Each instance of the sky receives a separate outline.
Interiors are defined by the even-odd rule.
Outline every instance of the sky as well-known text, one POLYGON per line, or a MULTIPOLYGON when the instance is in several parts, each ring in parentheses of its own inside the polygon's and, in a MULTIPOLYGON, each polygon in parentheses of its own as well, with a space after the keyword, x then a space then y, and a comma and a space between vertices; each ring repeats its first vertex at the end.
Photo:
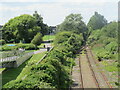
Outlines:
POLYGON ((0 25, 3 25, 8 22, 8 20, 17 16, 19 16, 23 14, 29 14, 31 15, 35 12, 33 11, 37 11, 43 18, 44 23, 48 24, 50 26, 54 26, 59 24, 63 22, 66 16, 67 16, 72 13, 81 14, 82 18, 83 16, 83 21, 87 24, 91 16, 95 14, 93 13, 96 11, 100 14, 104 16, 108 21, 108 22, 113 21, 117 21, 118 17, 118 1, 120 0, 0 0, 0 25))

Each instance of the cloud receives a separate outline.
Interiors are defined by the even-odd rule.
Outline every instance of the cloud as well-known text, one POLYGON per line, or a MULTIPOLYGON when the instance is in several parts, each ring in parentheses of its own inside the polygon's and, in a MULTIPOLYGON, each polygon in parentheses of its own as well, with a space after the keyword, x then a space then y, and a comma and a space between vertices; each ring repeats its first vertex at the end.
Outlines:
POLYGON ((0 2, 55 2, 57 0, 0 0, 0 2))
POLYGON ((0 2, 35 2, 42 1, 44 0, 1 0, 0 2))
POLYGON ((67 14, 71 11, 67 8, 64 8, 62 5, 62 3, 33 3, 35 4, 30 3, 27 5, 25 5, 21 7, 21 4, 23 3, 18 4, 20 5, 14 6, 15 2, 14 4, 9 3, 8 5, 4 4, 6 5, 2 5, 2 7, 0 9, 0 13, 2 13, 1 18, 0 16, 0 21, 1 19, 3 24, 8 21, 8 19, 15 17, 22 14, 31 14, 31 15, 35 12, 33 11, 38 11, 38 13, 40 13, 44 19, 44 22, 49 24, 50 25, 54 25, 56 23, 60 23, 61 21, 62 20, 63 20, 66 15, 69 15, 67 14))
POLYGON ((75 1, 71 0, 0 0, 0 2, 118 2, 120 0, 98 0, 100 1, 96 0, 73 0, 75 1))
POLYGON ((98 11, 101 14, 105 16, 108 20, 112 20, 116 19, 117 15, 117 3, 109 2, 110 3, 106 2, 100 2, 102 3, 95 2, 91 3, 93 2, 78 2, 80 3, 74 2, 58 2, 60 3, 56 2, 53 3, 49 2, 33 2, 35 3, 27 2, 3 2, 5 3, 1 3, 0 14, 1 12, 0 17, 0 22, 1 20, 0 24, 5 24, 9 19, 13 18, 22 14, 31 14, 31 15, 35 12, 33 11, 38 11, 38 13, 42 15, 44 22, 45 23, 47 23, 49 25, 55 25, 59 24, 63 21, 65 17, 71 13, 81 13, 83 17, 83 20, 87 23, 89 19, 94 13, 94 11, 98 11))

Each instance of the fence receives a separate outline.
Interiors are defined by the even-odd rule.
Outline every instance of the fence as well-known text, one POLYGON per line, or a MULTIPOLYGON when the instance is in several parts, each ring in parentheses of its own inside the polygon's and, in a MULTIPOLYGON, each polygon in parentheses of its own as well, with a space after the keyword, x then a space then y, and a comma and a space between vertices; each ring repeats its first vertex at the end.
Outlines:
POLYGON ((20 57, 16 60, 16 67, 18 67, 24 62, 30 58, 34 53, 35 52, 32 52, 28 53, 20 57))
POLYGON ((24 55, 20 56, 17 56, 13 58, 14 57, 3 59, 2 63, 1 61, 2 65, 1 63, 2 67, 1 65, 0 68, 7 68, 18 67, 24 62, 30 58, 34 53, 35 52, 32 52, 28 53, 24 55))
MULTIPOLYGON (((2 60, 1 64, 2 63, 0 67, 1 68, 7 68, 18 67, 27 60, 35 53, 33 52, 29 52, 31 53, 26 53, 25 55, 17 56, 9 58, 7 58, 3 60, 2 60)), ((39 60, 36 64, 40 63, 47 55, 46 53, 42 58, 42 59, 39 60)), ((53 46, 52 48, 50 48, 49 52, 54 48, 53 46)))

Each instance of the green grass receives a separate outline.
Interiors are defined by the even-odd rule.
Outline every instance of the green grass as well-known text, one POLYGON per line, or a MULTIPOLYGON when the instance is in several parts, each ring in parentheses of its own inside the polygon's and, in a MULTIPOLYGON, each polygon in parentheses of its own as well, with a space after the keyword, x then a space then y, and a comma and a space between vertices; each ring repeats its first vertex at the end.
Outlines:
POLYGON ((105 66, 103 67, 102 68, 110 72, 115 72, 113 71, 117 72, 118 71, 117 64, 116 62, 110 63, 109 63, 106 61, 102 61, 102 64, 105 66))
POLYGON ((11 68, 6 70, 8 71, 5 71, 2 75, 2 80, 3 82, 2 83, 3 85, 12 80, 14 80, 18 78, 16 77, 21 78, 29 72, 29 67, 27 67, 28 62, 37 62, 42 58, 45 53, 45 52, 42 53, 34 54, 30 59, 25 62, 17 68, 11 68))
POLYGON ((37 47, 40 48, 44 48, 44 44, 45 45, 43 42, 42 44, 37 47))
MULTIPOLYGON (((46 52, 41 52, 43 53, 34 54, 30 59, 28 63, 36 63, 44 56, 46 52)), ((25 65, 27 66, 25 67, 17 78, 17 80, 20 79, 24 78, 24 76, 28 74, 30 70, 30 66, 25 65)))
POLYGON ((4 68, 0 68, 0 72, 4 71, 6 69, 4 68))
POLYGON ((43 41, 52 40, 54 40, 55 36, 56 35, 46 35, 43 37, 43 41))
POLYGON ((26 62, 28 61, 25 62, 17 68, 11 68, 6 70, 8 71, 3 72, 2 75, 2 83, 3 85, 12 80, 15 80, 19 74, 20 74, 22 70, 26 65, 26 62))
POLYGON ((29 62, 34 62, 32 61, 37 62, 45 55, 46 51, 41 53, 35 54, 30 58, 29 62))
POLYGON ((37 51, 38 50, 25 50, 25 54, 26 53, 37 51))

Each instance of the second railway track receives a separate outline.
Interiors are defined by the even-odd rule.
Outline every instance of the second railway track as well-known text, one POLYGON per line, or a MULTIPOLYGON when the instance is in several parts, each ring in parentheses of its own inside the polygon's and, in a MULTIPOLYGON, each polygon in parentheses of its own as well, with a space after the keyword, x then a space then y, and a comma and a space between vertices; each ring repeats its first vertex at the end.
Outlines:
POLYGON ((108 79, 104 79, 107 78, 103 76, 99 68, 99 66, 97 66, 97 64, 94 59, 92 54, 91 53, 90 49, 88 48, 89 47, 85 48, 86 53, 84 55, 80 55, 79 60, 80 73, 81 83, 81 87, 79 87, 84 89, 85 88, 97 88, 97 90, 101 90, 103 88, 111 88, 108 90, 112 90, 112 87, 107 80, 108 79))

